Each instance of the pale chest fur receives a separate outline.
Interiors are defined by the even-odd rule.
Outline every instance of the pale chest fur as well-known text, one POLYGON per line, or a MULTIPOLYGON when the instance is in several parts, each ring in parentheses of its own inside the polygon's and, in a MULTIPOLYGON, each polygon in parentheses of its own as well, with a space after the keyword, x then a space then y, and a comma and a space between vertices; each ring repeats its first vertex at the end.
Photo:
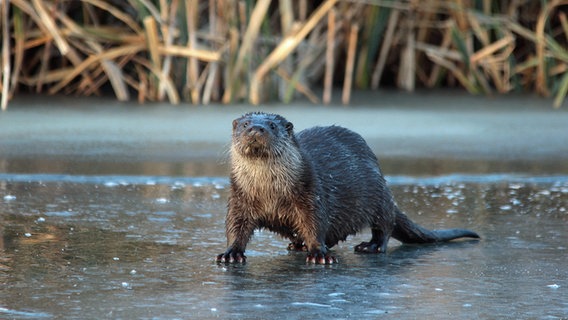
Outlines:
POLYGON ((289 199, 299 192, 294 187, 298 185, 299 173, 295 170, 291 169, 290 165, 298 165, 295 163, 286 165, 287 163, 281 159, 251 159, 243 158, 238 155, 233 155, 232 160, 232 168, 235 181, 247 197, 256 201, 263 214, 271 215, 280 213, 279 207, 282 203, 282 199, 289 199))

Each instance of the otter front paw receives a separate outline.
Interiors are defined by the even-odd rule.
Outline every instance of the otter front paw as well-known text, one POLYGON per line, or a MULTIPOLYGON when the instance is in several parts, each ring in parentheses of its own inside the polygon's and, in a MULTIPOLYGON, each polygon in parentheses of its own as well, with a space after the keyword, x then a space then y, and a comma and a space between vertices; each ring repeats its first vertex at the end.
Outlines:
POLYGON ((217 255, 216 258, 216 262, 221 263, 242 263, 242 264, 246 263, 246 257, 242 251, 235 250, 231 249, 228 249, 225 253, 217 255))
POLYGON ((291 242, 290 244, 289 242, 288 248, 287 246, 288 251, 296 251, 298 252, 307 251, 307 246, 303 243, 302 242, 298 243, 291 242))
POLYGON ((306 263, 321 264, 329 264, 338 263, 338 260, 333 256, 319 252, 315 253, 309 253, 306 258, 306 263))

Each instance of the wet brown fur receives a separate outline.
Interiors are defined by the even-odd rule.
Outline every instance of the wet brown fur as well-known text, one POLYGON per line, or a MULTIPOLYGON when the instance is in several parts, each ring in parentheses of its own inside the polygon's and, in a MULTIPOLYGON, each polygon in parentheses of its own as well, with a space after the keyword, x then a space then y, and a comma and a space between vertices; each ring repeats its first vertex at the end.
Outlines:
POLYGON ((307 262, 322 263, 332 263, 337 261, 327 253, 329 248, 366 227, 371 227, 372 239, 355 247, 356 252, 373 253, 384 252, 391 236, 405 243, 433 243, 464 237, 479 238, 476 233, 463 229, 455 229, 432 231, 415 224, 398 209, 381 171, 376 157, 361 136, 347 129, 337 126, 309 128, 294 135, 293 124, 280 115, 261 113, 249 113, 233 121, 233 131, 231 149, 231 182, 226 227, 228 250, 216 257, 219 262, 245 262, 244 250, 255 229, 265 228, 290 239, 294 248, 306 248, 308 252, 307 262))

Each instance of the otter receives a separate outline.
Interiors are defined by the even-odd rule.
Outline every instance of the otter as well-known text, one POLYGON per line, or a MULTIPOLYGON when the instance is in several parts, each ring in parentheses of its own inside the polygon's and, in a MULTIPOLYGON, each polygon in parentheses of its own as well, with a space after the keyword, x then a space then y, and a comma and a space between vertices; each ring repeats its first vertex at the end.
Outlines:
POLYGON ((360 134, 339 126, 313 127, 294 134, 293 124, 280 115, 260 112, 248 113, 233 121, 232 140, 230 151, 231 166, 226 231, 228 247, 225 252, 216 256, 216 261, 222 263, 246 263, 245 249, 255 229, 265 228, 291 240, 289 250, 307 250, 307 263, 330 264, 338 262, 327 250, 364 228, 370 227, 372 235, 370 241, 361 243, 353 249, 359 253, 385 253, 390 236, 406 244, 435 243, 466 237, 479 238, 478 233, 465 229, 429 230, 413 222, 398 208, 382 174, 377 158, 360 134))

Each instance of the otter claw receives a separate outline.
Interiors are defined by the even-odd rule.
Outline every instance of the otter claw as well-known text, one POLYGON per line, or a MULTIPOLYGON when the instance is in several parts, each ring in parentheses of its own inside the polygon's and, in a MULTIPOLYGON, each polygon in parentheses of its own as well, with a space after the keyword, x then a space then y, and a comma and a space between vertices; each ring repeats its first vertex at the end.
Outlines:
POLYGON ((226 263, 230 264, 237 263, 243 264, 246 263, 246 257, 243 253, 237 252, 229 251, 222 254, 217 255, 216 258, 216 262, 221 263, 226 263))
POLYGON ((308 254, 306 258, 306 263, 316 264, 331 265, 331 264, 338 263, 338 260, 334 257, 329 255, 325 255, 321 253, 317 253, 315 254, 308 254))

